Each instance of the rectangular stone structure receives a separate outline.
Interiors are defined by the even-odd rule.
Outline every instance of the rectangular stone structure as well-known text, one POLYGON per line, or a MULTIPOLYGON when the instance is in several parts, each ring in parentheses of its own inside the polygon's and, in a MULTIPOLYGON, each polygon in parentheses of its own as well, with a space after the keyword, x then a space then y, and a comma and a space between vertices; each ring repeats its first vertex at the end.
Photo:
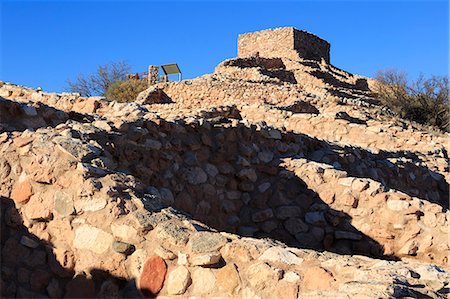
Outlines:
POLYGON ((307 59, 320 61, 324 59, 326 63, 330 64, 330 43, 311 33, 291 27, 285 27, 283 28, 269 29, 261 31, 240 34, 238 38, 238 57, 242 57, 257 56, 271 58, 277 57, 288 58, 295 60, 303 59, 307 59))
POLYGON ((150 86, 155 84, 158 83, 159 77, 159 68, 158 66, 150 65, 148 69, 148 85, 150 86))

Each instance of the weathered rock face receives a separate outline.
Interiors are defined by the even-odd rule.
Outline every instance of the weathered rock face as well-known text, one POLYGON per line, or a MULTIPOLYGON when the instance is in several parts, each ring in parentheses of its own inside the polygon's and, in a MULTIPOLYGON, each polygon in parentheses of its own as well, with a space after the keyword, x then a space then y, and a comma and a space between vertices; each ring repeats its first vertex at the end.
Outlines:
POLYGON ((286 58, 247 57, 225 61, 216 68, 215 74, 177 83, 162 83, 141 96, 149 101, 126 104, 109 102, 102 98, 82 98, 75 94, 51 94, 5 83, 0 84, 0 169, 2 275, 0 281, 2 297, 96 297, 183 296, 263 298, 433 297, 445 297, 448 292, 448 227, 449 223, 448 194, 447 135, 397 119, 377 105, 366 79, 313 60, 296 61, 286 58), (170 98, 172 102, 158 101, 161 94, 170 98))

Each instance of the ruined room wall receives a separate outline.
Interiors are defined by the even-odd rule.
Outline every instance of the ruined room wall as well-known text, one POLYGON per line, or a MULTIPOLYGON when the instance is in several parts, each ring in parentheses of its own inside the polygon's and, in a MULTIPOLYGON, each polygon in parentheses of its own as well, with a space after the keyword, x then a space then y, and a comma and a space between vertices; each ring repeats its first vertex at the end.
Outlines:
POLYGON ((319 60, 323 59, 329 64, 330 58, 329 52, 330 48, 330 44, 326 41, 314 35, 304 31, 301 31, 291 27, 283 28, 271 29, 239 35, 238 42, 238 57, 244 57, 253 56, 257 54, 262 57, 282 57, 297 60, 301 58, 319 60))
POLYGON ((330 44, 326 41, 314 35, 304 31, 295 30, 293 31, 294 35, 294 49, 299 53, 300 57, 313 60, 317 60, 319 61, 323 58, 326 63, 330 64, 330 44))

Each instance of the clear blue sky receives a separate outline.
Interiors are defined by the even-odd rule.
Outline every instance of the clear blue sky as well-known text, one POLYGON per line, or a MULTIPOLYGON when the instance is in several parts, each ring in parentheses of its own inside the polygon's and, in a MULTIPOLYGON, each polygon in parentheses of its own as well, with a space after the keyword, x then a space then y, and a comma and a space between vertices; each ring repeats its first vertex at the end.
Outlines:
POLYGON ((199 2, 183 1, 150 2, 86 1, 71 2, 67 1, 1 1, 1 51, 0 80, 32 87, 40 86, 47 91, 63 91, 67 79, 95 71, 97 65, 119 60, 127 60, 132 66, 134 72, 145 71, 150 63, 157 65, 175 62, 179 64, 185 78, 192 78, 211 72, 219 62, 237 55, 237 35, 242 33, 276 27, 292 26, 309 31, 331 42, 331 61, 333 65, 353 73, 369 76, 373 76, 378 69, 393 67, 406 71, 413 79, 421 72, 426 74, 447 75, 449 66, 449 1, 265 1, 203 1, 199 2))

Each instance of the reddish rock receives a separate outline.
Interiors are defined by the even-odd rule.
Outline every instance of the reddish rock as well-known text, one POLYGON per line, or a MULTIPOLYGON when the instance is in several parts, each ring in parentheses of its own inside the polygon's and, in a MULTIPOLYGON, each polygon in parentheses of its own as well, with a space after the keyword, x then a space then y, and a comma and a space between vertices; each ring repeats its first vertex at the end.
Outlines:
POLYGON ((140 277, 140 282, 139 287, 144 296, 149 297, 153 296, 159 293, 159 292, 163 286, 164 281, 167 270, 167 266, 162 258, 158 256, 152 256, 145 262, 142 273, 140 277))
POLYGON ((21 203, 22 204, 27 202, 33 194, 32 188, 30 183, 28 182, 30 181, 25 181, 15 185, 13 189, 11 194, 11 198, 17 203, 21 203))

